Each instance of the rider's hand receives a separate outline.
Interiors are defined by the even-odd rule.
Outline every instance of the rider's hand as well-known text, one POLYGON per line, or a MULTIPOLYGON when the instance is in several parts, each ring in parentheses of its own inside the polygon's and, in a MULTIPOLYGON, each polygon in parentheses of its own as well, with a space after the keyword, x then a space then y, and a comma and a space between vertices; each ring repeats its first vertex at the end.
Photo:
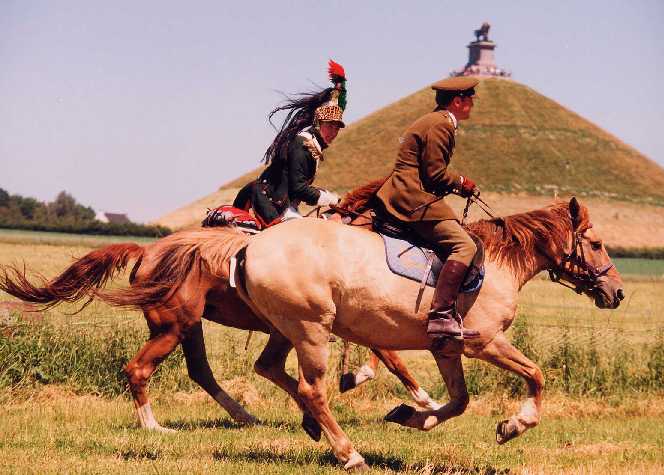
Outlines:
POLYGON ((332 192, 325 190, 321 189, 319 198, 316 206, 325 206, 334 205, 338 204, 339 200, 339 196, 332 192))
POLYGON ((479 194, 479 190, 474 181, 469 178, 461 176, 460 179, 461 182, 459 188, 459 194, 463 197, 467 198, 471 196, 477 195, 479 194))

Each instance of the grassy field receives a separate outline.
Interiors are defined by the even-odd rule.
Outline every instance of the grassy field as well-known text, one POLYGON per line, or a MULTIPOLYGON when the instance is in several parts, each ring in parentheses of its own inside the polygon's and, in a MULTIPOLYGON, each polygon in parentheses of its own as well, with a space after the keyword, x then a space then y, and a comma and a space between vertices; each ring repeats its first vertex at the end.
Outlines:
MULTIPOLYGON (((648 389, 615 385, 615 372, 647 372, 659 334, 664 330, 664 287, 657 262, 617 261, 618 268, 629 272, 625 303, 616 311, 599 311, 588 300, 543 279, 535 279, 524 288, 520 302, 518 321, 527 323, 529 342, 548 369, 542 425, 500 448, 493 442, 495 424, 515 411, 519 404, 510 379, 478 362, 466 362, 473 398, 467 413, 426 434, 382 423, 382 415, 407 397, 398 382, 383 369, 375 381, 349 394, 339 395, 334 378, 329 384, 332 410, 375 473, 661 473, 664 469, 664 387, 648 389), (565 385, 556 369, 546 363, 570 341, 575 349, 594 346, 606 371, 606 382, 579 394, 565 385)), ((96 372, 109 379, 119 376, 104 368, 104 357, 116 364, 139 349, 141 335, 147 334, 141 315, 95 303, 76 316, 74 305, 63 305, 42 314, 50 330, 62 330, 53 338, 39 326, 20 327, 26 332, 44 331, 35 337, 42 352, 67 363, 30 376, 20 384, 0 389, 0 470, 6 473, 167 473, 187 471, 194 473, 341 473, 326 444, 311 442, 299 427, 299 412, 286 395, 254 375, 250 369, 266 338, 256 334, 245 352, 246 333, 205 323, 205 335, 212 368, 225 388, 262 421, 257 427, 239 428, 211 399, 188 381, 181 355, 173 355, 150 388, 155 414, 162 424, 179 430, 171 436, 138 431, 132 407, 120 380, 104 391, 92 377, 82 383, 77 371, 96 372), (97 352, 89 345, 104 342, 97 352), (72 352, 76 346, 87 349, 79 353, 72 352)), ((0 264, 24 261, 29 269, 51 276, 99 243, 17 242, 0 238, 0 264)), ((447 398, 433 360, 424 352, 408 352, 403 355, 419 381, 433 395, 443 400, 447 398)), ((361 363, 365 350, 356 349, 352 362, 361 363)), ((334 344, 332 367, 337 367, 339 342, 334 344)), ((297 363, 290 357, 287 368, 293 373, 297 363)), ((11 324, 15 315, 0 315, 11 324)), ((0 294, 0 301, 11 299, 0 294)))
POLYGON ((73 246, 96 247, 119 242, 131 242, 146 243, 153 242, 155 238, 128 236, 113 236, 91 235, 74 234, 54 232, 44 232, 6 229, 0 229, 0 243, 9 244, 43 244, 57 246, 73 246))

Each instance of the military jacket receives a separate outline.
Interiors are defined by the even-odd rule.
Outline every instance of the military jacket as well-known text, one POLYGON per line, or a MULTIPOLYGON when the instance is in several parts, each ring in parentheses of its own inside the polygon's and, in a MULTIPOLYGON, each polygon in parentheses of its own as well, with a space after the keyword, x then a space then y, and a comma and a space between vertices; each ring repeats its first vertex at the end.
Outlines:
POLYGON ((448 204, 442 199, 426 206, 422 206, 449 192, 455 187, 459 186, 459 174, 448 168, 455 145, 455 122, 449 111, 437 109, 415 121, 404 133, 400 139, 400 145, 394 170, 379 190, 377 196, 389 213, 400 220, 408 222, 423 220, 437 220, 458 219, 456 214, 448 204))
POLYGON ((272 161, 259 177, 254 186, 253 201, 252 205, 254 209, 267 224, 280 216, 289 206, 297 207, 301 201, 311 205, 315 205, 320 197, 320 190, 312 186, 317 170, 318 162, 322 157, 322 148, 319 143, 323 142, 308 132, 302 132, 289 143, 286 157, 272 161))

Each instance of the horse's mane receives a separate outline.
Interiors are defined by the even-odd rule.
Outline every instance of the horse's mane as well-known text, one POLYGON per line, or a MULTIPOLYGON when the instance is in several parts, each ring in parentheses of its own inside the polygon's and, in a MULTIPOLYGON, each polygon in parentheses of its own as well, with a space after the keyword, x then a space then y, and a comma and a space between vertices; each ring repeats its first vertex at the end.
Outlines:
MULTIPOLYGON (((528 270, 533 268, 537 250, 545 247, 554 255, 560 254, 564 248, 573 225, 568 202, 559 201, 546 208, 503 217, 469 223, 465 228, 475 234, 483 241, 487 254, 501 265, 505 265, 515 272, 521 278, 528 270)), ((387 178, 382 178, 368 183, 346 194, 337 208, 340 213, 356 214, 364 211, 372 206, 375 195, 387 178)), ((582 227, 590 225, 587 209, 581 205, 577 225, 582 227)))
POLYGON ((343 214, 350 214, 361 213, 371 206, 372 200, 382 185, 384 184, 388 177, 378 179, 374 180, 358 188, 347 193, 343 198, 335 210, 343 214))
MULTIPOLYGON (((487 254, 499 264, 504 265, 513 270, 518 277, 523 277, 529 270, 534 268, 537 251, 547 250, 552 255, 558 255, 562 253, 574 226, 571 215, 568 202, 559 201, 546 208, 526 212, 509 216, 477 221, 466 225, 466 229, 472 232, 480 238, 484 244, 487 254)), ((582 227, 590 225, 586 207, 581 207, 577 225, 582 227)))

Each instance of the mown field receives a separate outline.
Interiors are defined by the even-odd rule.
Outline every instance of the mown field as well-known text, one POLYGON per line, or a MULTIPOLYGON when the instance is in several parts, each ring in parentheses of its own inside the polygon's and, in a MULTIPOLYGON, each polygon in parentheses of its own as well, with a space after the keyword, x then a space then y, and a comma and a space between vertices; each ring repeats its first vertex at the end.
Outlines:
MULTIPOLYGON (((78 308, 69 304, 51 309, 25 323, 12 310, 0 313, 3 329, 0 345, 0 470, 6 473, 342 473, 325 442, 313 443, 299 427, 300 414, 287 396, 252 373, 252 365, 266 337, 255 334, 245 352, 246 333, 205 324, 206 343, 213 370, 226 389, 262 421, 257 427, 239 427, 206 395, 188 380, 180 352, 168 358, 150 388, 156 417, 164 425, 178 430, 177 434, 146 433, 138 429, 132 405, 119 372, 121 364, 138 349, 147 332, 140 314, 94 303, 77 315, 70 315, 78 308)), ((626 273, 626 300, 617 311, 600 311, 584 298, 540 278, 523 288, 514 340, 544 368, 547 379, 543 420, 540 426, 502 447, 494 443, 495 424, 517 410, 523 390, 518 380, 478 362, 466 361, 467 377, 472 401, 467 413, 425 434, 381 422, 383 414, 408 397, 397 381, 383 369, 375 381, 342 396, 336 389, 340 342, 332 343, 334 375, 329 384, 332 410, 375 473, 662 473, 664 466, 664 263, 660 261, 617 260, 618 267, 626 273)), ((0 264, 25 262, 28 269, 51 276, 101 242, 26 239, 0 233, 0 264)), ((432 359, 424 352, 410 352, 403 355, 419 381, 433 395, 443 401, 447 396, 432 359)), ((367 351, 355 349, 352 363, 361 363, 367 351)), ((288 362, 289 372, 297 368, 293 357, 288 362)), ((13 300, 0 293, 0 302, 13 300)))

